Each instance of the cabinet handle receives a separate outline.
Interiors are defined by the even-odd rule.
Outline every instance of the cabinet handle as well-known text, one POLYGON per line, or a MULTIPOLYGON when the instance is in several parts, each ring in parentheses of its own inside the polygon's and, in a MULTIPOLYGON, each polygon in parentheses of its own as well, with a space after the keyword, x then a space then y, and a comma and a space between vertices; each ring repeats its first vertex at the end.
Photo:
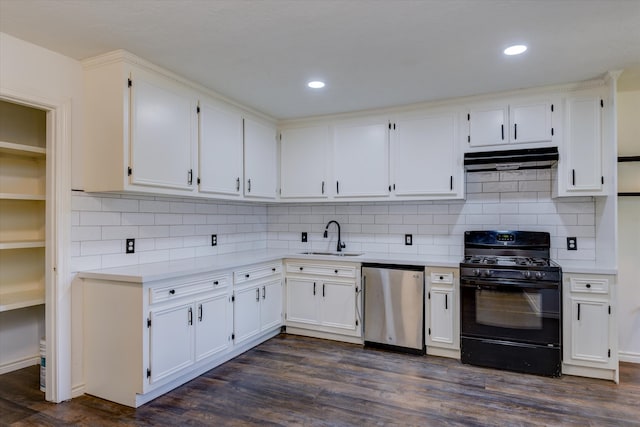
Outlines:
POLYGON ((193 323, 193 314, 192 307, 189 307, 188 312, 188 325, 192 325, 193 323))
POLYGON ((239 192, 240 188, 240 180, 239 176, 236 180, 236 191, 239 192))
POLYGON ((266 297, 266 286, 263 286, 262 291, 262 295, 263 301, 266 297))
POLYGON ((193 171, 191 168, 188 172, 188 185, 192 185, 193 177, 193 171))
POLYGON ((501 127, 501 139, 504 140, 504 124, 502 124, 501 127))
POLYGON ((315 297, 316 293, 316 282, 314 282, 313 285, 313 294, 315 297))
POLYGON ((517 140, 517 124, 518 123, 514 124, 514 140, 517 140))
POLYGON ((324 299, 325 296, 325 284, 323 284, 322 289, 322 295, 324 299))
POLYGON ((445 294, 445 310, 448 310, 448 294, 445 294))
POLYGON ((203 318, 203 308, 202 304, 199 304, 198 309, 198 318, 199 322, 202 322, 203 318))
POLYGON ((575 169, 572 169, 572 185, 575 186, 575 169))
POLYGON ((338 195, 339 193, 339 181, 336 181, 336 191, 338 195))
POLYGON ((325 190, 325 183, 323 180, 322 183, 321 194, 324 194, 325 190))
POLYGON ((579 322, 580 318, 580 311, 581 305, 582 304, 578 303, 577 310, 577 319, 579 322))
POLYGON ((260 297, 260 289, 258 288, 256 288, 256 301, 259 301, 260 297))
POLYGON ((251 191, 251 179, 248 179, 248 189, 247 187, 249 194, 251 191))
POLYGON ((172 295, 174 295, 176 291, 174 290, 176 289, 171 289, 170 291, 169 289, 169 294, 172 295))
POLYGON ((450 190, 453 190, 453 176, 450 176, 450 190))

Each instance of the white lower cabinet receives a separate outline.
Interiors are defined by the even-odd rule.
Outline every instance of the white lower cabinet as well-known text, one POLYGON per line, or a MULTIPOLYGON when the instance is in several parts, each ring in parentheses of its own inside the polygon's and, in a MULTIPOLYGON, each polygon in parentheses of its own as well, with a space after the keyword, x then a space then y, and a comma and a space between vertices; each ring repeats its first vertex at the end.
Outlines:
POLYGON ((280 332, 283 317, 282 262, 253 265, 234 272, 200 274, 141 283, 83 277, 84 309, 84 337, 85 392, 90 394, 128 406, 137 407, 194 378, 280 332))
POLYGON ((264 332, 282 326, 283 312, 282 271, 281 262, 252 266, 234 273, 234 332, 233 336, 234 344, 238 345, 264 332))
POLYGON ((618 365, 616 324, 614 308, 615 276, 565 274, 563 288, 563 373, 608 379, 618 382, 618 365))
MULTIPOLYGON (((345 336, 356 338, 362 338, 361 319, 360 269, 358 264, 347 263, 313 262, 302 260, 288 260, 285 265, 286 273, 287 298, 286 323, 288 333, 296 333, 325 338, 347 340, 345 336)), ((360 342, 353 339, 349 341, 360 342)))
POLYGON ((155 310, 151 310, 149 332, 150 337, 149 348, 149 362, 148 375, 150 383, 154 384, 163 379, 193 364, 194 360, 192 313, 192 304, 188 303, 155 310))
POLYGON ((428 267, 426 271, 427 288, 426 301, 426 335, 425 340, 428 354, 459 358, 460 352, 459 296, 459 270, 450 268, 435 268, 428 267))

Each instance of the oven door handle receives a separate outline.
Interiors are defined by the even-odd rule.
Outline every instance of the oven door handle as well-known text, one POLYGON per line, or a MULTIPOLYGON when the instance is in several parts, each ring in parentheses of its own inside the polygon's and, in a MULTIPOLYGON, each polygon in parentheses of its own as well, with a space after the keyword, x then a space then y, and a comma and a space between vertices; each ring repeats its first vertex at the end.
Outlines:
POLYGON ((469 280, 461 280, 460 285, 461 288, 470 288, 490 290, 497 290, 520 289, 524 288, 533 289, 559 289, 559 283, 539 282, 534 281, 530 282, 506 280, 495 281, 469 280))

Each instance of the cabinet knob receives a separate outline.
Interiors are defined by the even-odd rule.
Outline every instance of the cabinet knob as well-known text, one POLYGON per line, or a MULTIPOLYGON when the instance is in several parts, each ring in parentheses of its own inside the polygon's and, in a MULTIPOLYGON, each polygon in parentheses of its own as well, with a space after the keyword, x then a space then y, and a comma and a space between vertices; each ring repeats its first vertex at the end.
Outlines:
POLYGON ((272 267, 272 272, 275 272, 276 270, 275 266, 273 269, 272 267))
POLYGON ((586 286, 586 288, 591 288, 591 284, 589 283, 587 283, 586 286))
POLYGON ((338 270, 337 269, 333 271, 335 272, 333 273, 338 274, 338 270))
POLYGON ((439 280, 443 280, 444 278, 445 277, 441 276, 440 275, 439 280))
POLYGON ((303 267, 299 267, 299 270, 302 271, 303 269, 303 267))
POLYGON ((219 280, 218 282, 217 280, 213 282, 214 285, 218 285, 219 284, 219 280))
POLYGON ((175 293, 175 289, 171 289, 170 291, 169 289, 169 294, 172 295, 176 294, 175 293))
POLYGON ((250 276, 250 274, 245 274, 245 278, 249 278, 250 276))

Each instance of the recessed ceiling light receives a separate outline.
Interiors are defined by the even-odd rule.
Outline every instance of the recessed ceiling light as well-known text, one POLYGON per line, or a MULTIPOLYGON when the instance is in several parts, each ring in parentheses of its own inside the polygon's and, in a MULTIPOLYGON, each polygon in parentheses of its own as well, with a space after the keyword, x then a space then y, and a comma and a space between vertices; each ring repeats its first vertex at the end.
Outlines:
POLYGON ((527 46, 523 45, 515 45, 508 47, 504 50, 504 54, 507 55, 517 55, 521 54, 527 50, 527 46))
POLYGON ((308 87, 315 89, 319 89, 324 87, 325 85, 326 84, 322 81, 311 81, 308 83, 308 87))

